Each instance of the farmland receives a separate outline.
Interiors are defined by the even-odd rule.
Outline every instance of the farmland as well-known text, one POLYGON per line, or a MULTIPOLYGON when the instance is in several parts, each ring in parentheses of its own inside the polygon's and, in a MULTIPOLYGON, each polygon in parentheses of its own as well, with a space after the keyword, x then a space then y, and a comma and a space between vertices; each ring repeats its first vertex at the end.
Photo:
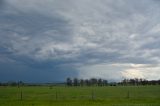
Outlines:
POLYGON ((160 87, 159 85, 156 85, 152 86, 117 86, 91 87, 76 87, 56 86, 51 87, 47 86, 28 86, 17 88, 19 87, 0 87, 0 105, 3 106, 160 106, 160 87))

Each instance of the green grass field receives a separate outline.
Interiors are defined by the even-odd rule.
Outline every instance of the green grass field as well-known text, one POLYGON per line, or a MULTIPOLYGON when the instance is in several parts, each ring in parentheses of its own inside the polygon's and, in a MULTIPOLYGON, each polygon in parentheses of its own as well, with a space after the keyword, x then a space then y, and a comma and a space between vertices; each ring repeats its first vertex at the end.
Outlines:
POLYGON ((0 106, 160 106, 160 86, 119 86, 99 87, 66 87, 62 86, 56 87, 49 88, 51 87, 45 87, 41 86, 43 87, 23 87, 19 88, 15 87, 0 87, 0 106))

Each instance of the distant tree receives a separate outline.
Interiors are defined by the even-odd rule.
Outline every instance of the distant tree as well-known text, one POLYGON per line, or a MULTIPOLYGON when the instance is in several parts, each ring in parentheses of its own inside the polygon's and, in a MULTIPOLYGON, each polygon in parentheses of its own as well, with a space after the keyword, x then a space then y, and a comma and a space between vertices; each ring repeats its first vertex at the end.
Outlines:
POLYGON ((102 81, 103 83, 102 79, 98 79, 98 86, 102 86, 103 85, 102 81))
POLYGON ((77 78, 74 78, 73 83, 74 86, 78 86, 79 84, 79 82, 77 78))
POLYGON ((145 79, 139 78, 135 78, 133 79, 125 79, 121 82, 123 86, 124 85, 154 85, 158 84, 158 81, 157 80, 153 80, 149 81, 145 79))
POLYGON ((151 81, 151 85, 158 85, 157 81, 155 80, 151 80, 150 83, 151 81))
POLYGON ((127 79, 123 79, 122 82, 123 85, 127 85, 127 79))
POLYGON ((116 82, 112 82, 108 85, 113 86, 117 86, 117 83, 116 82))
POLYGON ((129 84, 132 85, 136 85, 135 80, 136 79, 129 79, 129 84))
POLYGON ((139 79, 137 78, 135 78, 135 85, 139 85, 139 79))
POLYGON ((158 80, 158 84, 160 85, 160 80, 158 80))
MULTIPOLYGON (((124 79, 120 82, 116 82, 108 83, 108 81, 106 80, 100 79, 102 78, 98 79, 94 78, 83 80, 85 79, 81 79, 79 80, 78 78, 74 78, 73 81, 71 78, 67 78, 66 81, 66 85, 69 86, 73 86, 71 85, 76 86, 94 86, 96 85, 101 86, 105 86, 110 85, 110 86, 125 85, 160 85, 160 80, 148 80, 140 78, 128 79, 124 79)), ((8 84, 6 85, 15 86, 18 84, 18 86, 25 84, 21 81, 17 82, 19 83, 14 82, 2 83, 0 83, 0 87, 2 85, 8 84)))
POLYGON ((90 86, 90 82, 87 78, 85 81, 85 85, 88 86, 90 86))
POLYGON ((96 78, 91 78, 90 81, 91 85, 97 85, 97 81, 98 82, 96 78))
POLYGON ((84 84, 85 81, 82 79, 80 79, 80 86, 84 86, 85 82, 84 84))
POLYGON ((107 80, 103 80, 103 86, 107 86, 108 85, 108 81, 107 80))
POLYGON ((10 81, 6 84, 9 86, 17 86, 18 85, 17 82, 13 81, 10 81))
POLYGON ((24 82, 22 81, 20 81, 17 83, 18 87, 19 89, 19 87, 24 85, 24 82))
POLYGON ((148 85, 148 80, 144 79, 141 83, 143 84, 141 85, 148 85))
POLYGON ((66 85, 68 86, 72 86, 72 82, 71 78, 67 78, 66 81, 66 85))

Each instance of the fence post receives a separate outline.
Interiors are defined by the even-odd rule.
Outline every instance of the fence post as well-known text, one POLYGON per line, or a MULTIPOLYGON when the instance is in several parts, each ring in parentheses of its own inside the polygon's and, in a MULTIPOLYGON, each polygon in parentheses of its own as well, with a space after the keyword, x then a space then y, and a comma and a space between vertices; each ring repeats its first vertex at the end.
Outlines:
POLYGON ((92 89, 91 95, 93 101, 94 99, 94 91, 92 89))
POLYGON ((130 94, 128 90, 127 95, 128 100, 130 98, 130 94))
POLYGON ((56 101, 58 98, 57 90, 55 95, 56 97, 56 101))
POLYGON ((20 93, 20 99, 22 102, 23 97, 22 90, 20 93))

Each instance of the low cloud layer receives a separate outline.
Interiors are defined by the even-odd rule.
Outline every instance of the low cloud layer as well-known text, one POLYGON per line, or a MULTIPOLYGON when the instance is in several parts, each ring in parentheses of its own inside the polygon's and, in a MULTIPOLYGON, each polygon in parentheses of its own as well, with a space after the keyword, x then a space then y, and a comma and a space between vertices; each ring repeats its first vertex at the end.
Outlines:
MULTIPOLYGON (((160 79, 159 72, 160 56, 159 54, 160 50, 159 43, 160 39, 159 34, 160 30, 160 2, 157 0, 133 0, 135 1, 127 0, 104 0, 106 1, 98 0, 93 1, 91 0, 81 0, 77 1, 71 0, 44 0, 6 0, 1 2, 0 3, 0 71, 1 75, 6 76, 7 74, 6 70, 11 70, 6 66, 15 66, 12 71, 14 73, 8 77, 3 77, 3 80, 13 80, 17 78, 16 76, 25 76, 23 73, 24 70, 27 76, 33 74, 37 77, 36 82, 43 76, 49 78, 45 81, 62 80, 69 76, 74 77, 101 77, 116 80, 122 79, 122 77, 143 77, 149 79, 160 79), (136 68, 130 67, 130 64, 137 66, 141 64, 144 65, 144 68, 136 68), (120 66, 115 66, 112 64, 120 64, 120 66), (19 69, 19 65, 25 66, 19 69), (58 73, 58 77, 54 76, 58 73), (150 68, 147 66, 153 66, 150 68), (40 71, 42 75, 39 74, 40 71)), ((23 77, 16 80, 22 79, 27 80, 29 79, 23 77)), ((35 80, 35 77, 30 78, 35 80)))
POLYGON ((121 81, 122 79, 139 78, 150 80, 154 80, 159 78, 160 76, 160 75, 156 73, 160 73, 160 65, 144 64, 132 64, 128 63, 118 64, 120 63, 116 64, 110 64, 102 63, 104 64, 100 64, 85 66, 80 68, 79 71, 79 78, 85 78, 83 79, 92 78, 99 78, 108 79, 110 81, 121 81))

